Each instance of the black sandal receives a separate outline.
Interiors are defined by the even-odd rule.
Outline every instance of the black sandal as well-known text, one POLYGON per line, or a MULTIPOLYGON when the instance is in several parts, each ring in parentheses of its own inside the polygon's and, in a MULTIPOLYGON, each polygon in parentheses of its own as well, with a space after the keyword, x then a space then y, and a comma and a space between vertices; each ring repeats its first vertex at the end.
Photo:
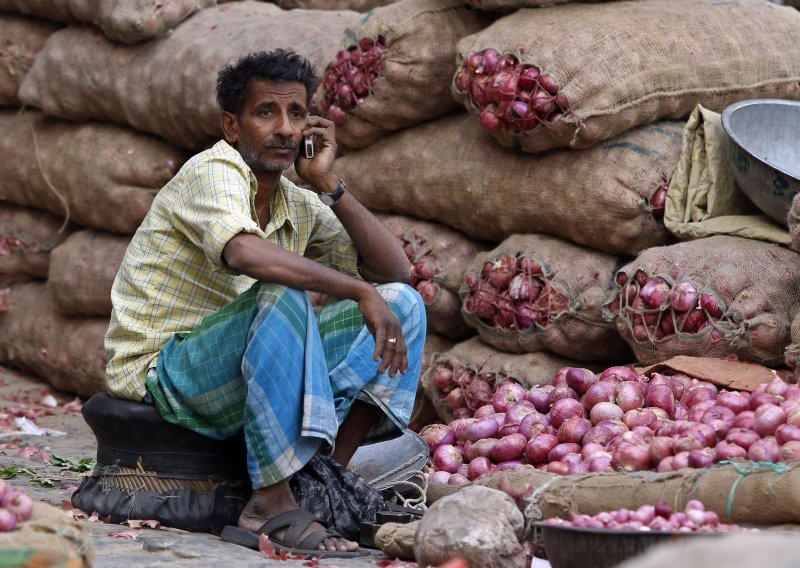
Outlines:
POLYGON ((323 550, 317 548, 322 541, 327 538, 344 538, 331 529, 319 530, 311 533, 298 543, 299 537, 313 521, 325 526, 323 522, 313 514, 303 509, 297 509, 282 513, 263 524, 257 532, 251 531, 230 525, 225 527, 221 534, 221 540, 257 550, 259 546, 259 536, 263 534, 268 535, 283 528, 287 528, 285 535, 282 539, 269 538, 277 553, 284 551, 289 554, 316 557, 347 558, 364 556, 360 550, 351 552, 323 550))

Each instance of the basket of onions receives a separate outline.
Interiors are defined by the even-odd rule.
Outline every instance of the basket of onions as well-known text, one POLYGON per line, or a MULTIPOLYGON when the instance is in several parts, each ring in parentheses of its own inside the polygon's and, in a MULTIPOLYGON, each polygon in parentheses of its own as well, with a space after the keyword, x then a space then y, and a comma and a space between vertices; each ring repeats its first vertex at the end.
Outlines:
POLYGON ((17 488, 13 488, 7 485, 4 480, 0 479, 0 532, 10 532, 15 530, 19 524, 30 519, 32 515, 33 502, 25 491, 17 488))
POLYGON ((664 542, 677 540, 689 537, 710 536, 751 529, 746 529, 740 526, 720 523, 717 513, 706 511, 701 501, 692 500, 687 503, 685 510, 675 512, 668 504, 644 505, 635 510, 623 509, 600 513, 596 515, 574 514, 569 521, 555 518, 534 525, 539 533, 548 559, 553 568, 613 568, 627 559, 642 553, 652 546, 664 542))

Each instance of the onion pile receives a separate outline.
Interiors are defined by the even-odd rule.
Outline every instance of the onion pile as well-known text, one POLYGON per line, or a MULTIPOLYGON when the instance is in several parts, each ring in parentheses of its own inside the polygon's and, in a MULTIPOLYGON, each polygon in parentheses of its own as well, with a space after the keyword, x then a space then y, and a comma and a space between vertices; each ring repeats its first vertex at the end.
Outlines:
POLYGON ((385 39, 383 35, 375 39, 364 37, 357 44, 345 50, 341 50, 336 54, 335 61, 328 65, 322 79, 324 95, 320 105, 326 116, 336 124, 343 124, 347 118, 346 111, 351 110, 372 92, 376 78, 380 75, 384 67, 383 52, 385 48, 385 39))
POLYGON ((670 181, 667 177, 662 174, 662 182, 656 190, 650 200, 651 211, 654 218, 661 219, 664 217, 666 200, 670 181))
POLYGON ((706 511, 704 506, 699 500, 689 500, 684 511, 674 512, 668 504, 662 503, 655 505, 644 505, 635 510, 623 509, 599 513, 593 516, 585 514, 572 514, 570 521, 557 518, 549 518, 546 522, 551 525, 568 526, 597 529, 690 532, 733 532, 747 530, 737 525, 720 523, 717 513, 713 511, 706 511))
POLYGON ((437 256, 432 250, 425 237, 421 232, 414 230, 412 235, 402 234, 397 234, 403 243, 405 253, 412 265, 412 270, 409 284, 419 292, 425 304, 430 304, 434 302, 440 291, 439 285, 433 280, 441 271, 441 264, 437 256))
POLYGON ((569 307, 569 296, 553 284, 550 277, 544 274, 541 264, 533 258, 503 255, 493 261, 487 262, 483 266, 479 277, 473 274, 467 276, 466 281, 469 291, 463 307, 466 311, 474 314, 488 325, 509 330, 526 330, 537 324, 542 327, 548 327, 554 318, 569 307))
POLYGON ((31 519, 33 503, 30 498, 24 490, 13 488, 7 485, 4 480, 0 479, 0 532, 9 532, 16 529, 17 524, 31 519))
POLYGON ((540 123, 547 125, 569 111, 568 100, 551 76, 541 73, 537 67, 527 64, 520 64, 518 58, 512 54, 502 55, 492 48, 469 54, 454 79, 456 89, 462 93, 467 93, 469 101, 480 113, 480 125, 489 132, 505 130, 517 133, 533 129, 540 123))
MULTIPOLYGON (((454 366, 448 362, 438 362, 433 369, 433 381, 435 389, 441 401, 455 419, 472 417, 477 409, 490 403, 495 395, 495 386, 499 383, 496 373, 478 373, 466 366, 454 366)), ((525 388, 518 384, 520 391, 525 392, 525 388)))
POLYGON ((692 282, 685 279, 672 285, 663 278, 649 275, 643 270, 637 270, 632 277, 624 271, 617 272, 616 281, 620 292, 607 306, 608 312, 623 318, 634 340, 641 342, 661 341, 677 333, 690 334, 702 334, 710 331, 711 342, 722 340, 723 334, 715 324, 722 318, 727 308, 716 296, 709 292, 700 292, 692 282))
MULTIPOLYGON (((770 463, 800 461, 800 386, 787 384, 779 378, 758 387, 753 393, 718 390, 713 384, 681 375, 667 376, 655 373, 649 378, 638 375, 627 367, 610 367, 598 375, 582 368, 564 368, 556 376, 552 385, 526 389, 512 380, 500 383, 492 395, 491 383, 473 373, 469 383, 459 383, 469 371, 448 374, 452 388, 447 396, 456 411, 464 404, 476 409, 473 416, 463 413, 448 425, 434 425, 420 432, 430 447, 434 471, 430 482, 460 484, 499 471, 535 468, 558 474, 644 470, 673 471, 685 468, 703 468, 722 461, 744 459, 770 463)), ((437 370, 438 380, 444 380, 445 373, 437 370)))

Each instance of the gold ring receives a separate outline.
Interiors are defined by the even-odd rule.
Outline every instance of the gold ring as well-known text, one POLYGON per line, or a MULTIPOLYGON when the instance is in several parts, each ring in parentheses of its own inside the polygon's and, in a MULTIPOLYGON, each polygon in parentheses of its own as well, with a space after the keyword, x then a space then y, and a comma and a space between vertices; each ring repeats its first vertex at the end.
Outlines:
POLYGON ((393 344, 397 342, 397 338, 390 338, 386 341, 393 344))

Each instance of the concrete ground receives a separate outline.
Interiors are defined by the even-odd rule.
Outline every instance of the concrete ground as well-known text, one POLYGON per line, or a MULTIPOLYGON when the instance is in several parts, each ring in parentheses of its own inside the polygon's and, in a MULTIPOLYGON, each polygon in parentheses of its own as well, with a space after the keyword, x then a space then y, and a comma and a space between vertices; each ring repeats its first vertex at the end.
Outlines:
MULTIPOLYGON (((53 481, 54 487, 45 487, 29 473, 20 473, 6 481, 11 485, 24 488, 32 498, 59 507, 68 500, 80 481, 83 473, 70 471, 52 464, 53 456, 77 460, 96 457, 95 438, 80 414, 79 403, 72 397, 55 392, 39 379, 0 366, 0 471, 9 470, 9 465, 24 469, 53 481), (27 414, 38 427, 66 432, 63 436, 20 434, 14 418, 27 414), (56 401, 46 396, 47 392, 53 394, 56 401)), ((258 552, 224 542, 212 535, 165 529, 132 529, 128 526, 92 521, 82 518, 90 530, 96 551, 96 566, 100 568, 178 566, 221 566, 225 563, 238 567, 275 566, 313 566, 317 563, 306 560, 268 560, 258 552), (113 535, 124 530, 123 535, 136 537, 130 540, 113 535)), ((353 559, 322 559, 318 565, 356 568, 381 565, 417 566, 405 563, 390 563, 384 555, 353 559)))

